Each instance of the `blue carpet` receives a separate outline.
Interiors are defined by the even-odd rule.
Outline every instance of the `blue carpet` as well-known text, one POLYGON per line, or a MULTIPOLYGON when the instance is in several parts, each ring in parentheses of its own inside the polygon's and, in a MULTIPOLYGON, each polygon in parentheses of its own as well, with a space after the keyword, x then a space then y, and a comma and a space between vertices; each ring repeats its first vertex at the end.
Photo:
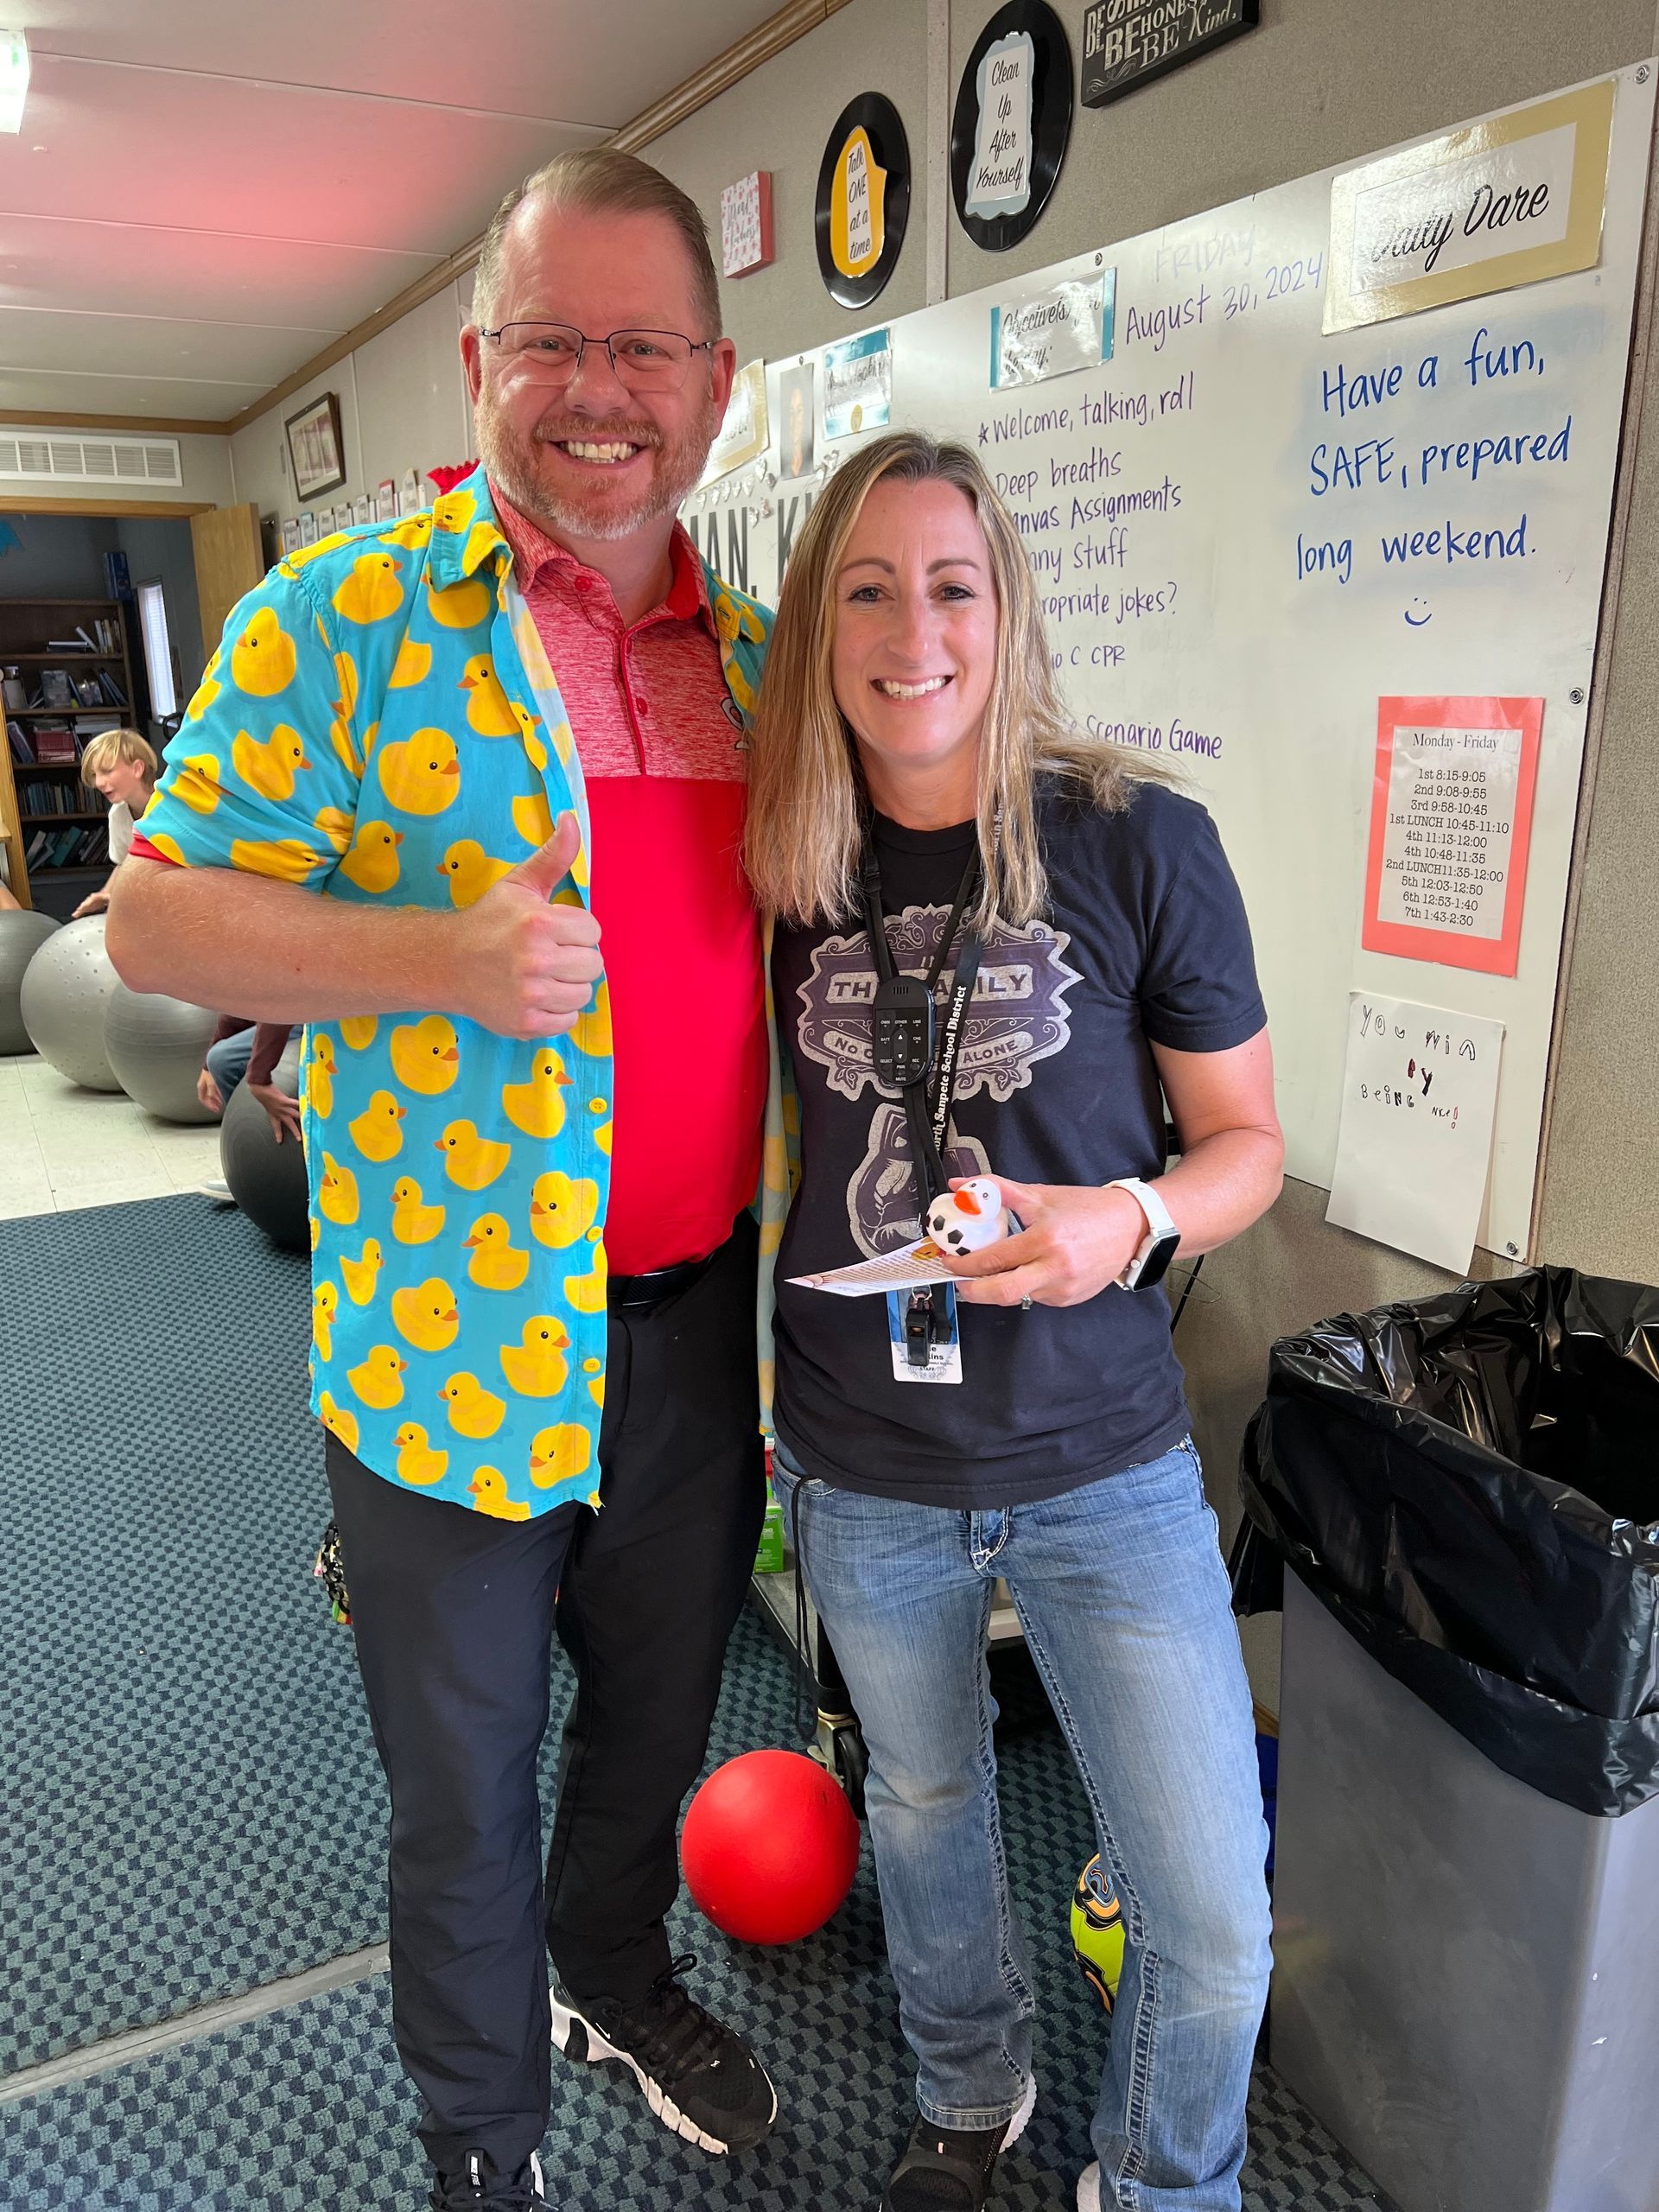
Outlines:
MULTIPOLYGON (((0 1847, 1 2072, 311 1966, 383 1936, 384 1802, 346 1631, 334 1628, 308 1567, 327 1505, 315 1430, 305 1411, 306 1271, 232 1216, 184 1198, 0 1224, 0 1324, 9 1354, 0 1420, 0 1652, 10 1721, 0 1847)), ((325 2204, 391 2212, 425 2202, 411 2097, 391 2048, 386 1982, 378 1978, 64 2090, 0 2107, 0 2202, 11 2212, 73 2207, 103 2212, 296 2212, 325 2204)), ((563 2211, 868 2212, 911 2112, 912 2064, 899 2037, 868 1853, 851 1899, 830 1927, 806 1945, 772 1953, 730 1945, 682 1907, 672 1933, 704 1958, 698 1993, 750 2031, 778 2080, 784 2111, 773 2137, 745 2160, 709 2162, 665 2135, 611 2069, 559 2071, 548 2160, 563 2211)), ((1006 2212, 1064 2212, 1083 2163, 1104 2019, 1071 1961, 1066 1914, 1074 1872, 1093 1847, 1085 1805, 1056 1731, 1016 1728, 1001 1747, 1005 1830, 1039 1986, 1038 2113, 1002 2171, 1006 2212)), ((1257 2074, 1247 2206, 1342 2212, 1372 2202, 1365 2180, 1263 2070, 1257 2074)), ((710 1758, 793 1739, 790 1669, 754 1618, 735 1631, 710 1758)), ((556 1666, 555 1712, 569 1684, 556 1666)))
MULTIPOLYGON (((238 1215, 185 1198, 0 1224, 0 1328, 18 1380, 0 1407, 0 1548, 7 1578, 0 1655, 10 1709, 7 1801, 0 1824, 0 1949, 8 1984, 0 2015, 0 2075, 311 1967, 385 1937, 385 1788, 368 1731, 349 1630, 334 1626, 310 1567, 329 1509, 317 1427, 307 1412, 308 1263, 276 1251, 238 1215)), ((710 1759, 792 1738, 787 1669, 769 1646, 756 1664, 731 1669, 716 1724, 710 1759)), ((556 1653, 552 1710, 562 1713, 572 1680, 556 1653)), ((551 1804, 556 1729, 543 1752, 543 1802, 551 1804)), ((762 1651, 761 1630, 746 1622, 737 1647, 762 1651)))
MULTIPOLYGON (((413 2101, 391 2048, 388 1984, 378 1977, 79 2087, 0 2110, 0 2198, 11 2212, 308 2212, 321 2205, 412 2212, 425 2202, 423 2167, 412 2136, 413 2101)), ((912 2067, 899 2034, 868 1850, 852 1898, 830 1927, 806 1944, 772 1953, 732 1945, 681 1909, 674 1939, 702 1954, 698 1993, 750 2031, 779 2087, 780 2118, 771 2138, 741 2160, 709 2160, 664 2134, 617 2069, 571 2069, 555 2058, 555 2117, 544 2152, 555 2203, 575 2212, 870 2212, 911 2114, 912 2067)), ((1070 2212, 1077 2176, 1090 2155, 1085 2132, 1105 2023, 1071 1961, 1065 1916, 1073 1871, 1091 1847, 1085 1808, 1056 1732, 1020 1737, 1002 1750, 1002 1789, 1010 1859, 1037 1973, 1039 2107, 1025 2138, 1001 2167, 997 2212, 1070 2212)), ((1376 2202, 1368 2183, 1264 2068, 1258 2068, 1252 2107, 1246 2212, 1354 2212, 1376 2202)), ((789 1699, 784 1663, 750 1621, 735 1637, 728 1678, 738 1706, 784 1720, 789 1699)))
POLYGON ((9 1706, 5 1819, 0 1825, 0 1948, 9 1982, 0 2016, 0 2073, 298 1970, 375 1940, 384 1930, 384 1789, 366 1730, 349 1635, 334 1630, 309 1567, 328 1509, 317 1428, 306 1411, 307 1262, 276 1251, 241 1216, 183 1197, 0 1223, 0 1327, 8 1382, 0 1404, 0 1552, 6 1576, 0 1655, 9 1706))

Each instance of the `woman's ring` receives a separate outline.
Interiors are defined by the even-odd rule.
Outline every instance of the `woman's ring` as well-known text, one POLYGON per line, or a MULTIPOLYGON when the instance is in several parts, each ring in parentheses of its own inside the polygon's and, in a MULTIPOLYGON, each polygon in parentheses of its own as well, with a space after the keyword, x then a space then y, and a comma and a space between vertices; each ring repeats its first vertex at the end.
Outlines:
POLYGON ((1025 1295, 1020 1301, 1021 1311, 1030 1311, 1033 1302, 1031 1295, 1025 1295))

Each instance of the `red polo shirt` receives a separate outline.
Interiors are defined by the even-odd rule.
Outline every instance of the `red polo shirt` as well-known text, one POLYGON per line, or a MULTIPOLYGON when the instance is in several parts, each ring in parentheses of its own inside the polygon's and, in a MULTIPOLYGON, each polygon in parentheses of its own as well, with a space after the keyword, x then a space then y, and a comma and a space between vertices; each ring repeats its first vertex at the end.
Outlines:
POLYGON ((741 862, 746 773, 701 563, 685 531, 674 528, 672 584, 663 603, 625 626, 608 584, 507 504, 492 484, 499 522, 513 551, 516 578, 555 671, 582 766, 592 823, 592 909, 601 925, 613 1032, 615 1116, 606 1249, 613 1274, 639 1274, 702 1255, 721 1243, 758 1188, 768 1062, 759 921, 741 862))

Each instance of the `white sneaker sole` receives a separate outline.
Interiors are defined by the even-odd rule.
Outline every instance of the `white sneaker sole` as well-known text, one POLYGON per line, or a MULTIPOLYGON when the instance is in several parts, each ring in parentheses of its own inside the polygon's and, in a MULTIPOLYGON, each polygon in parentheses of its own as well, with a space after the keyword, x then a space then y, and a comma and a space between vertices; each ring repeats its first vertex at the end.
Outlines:
MULTIPOLYGON (((658 2086, 629 2053, 612 2045, 585 2017, 562 2003, 556 1992, 550 1992, 553 2043, 566 2057, 575 2057, 570 2048, 573 2029, 580 2027, 585 2046, 580 2062, 591 2064, 617 2060, 630 2069, 653 2113, 677 2136, 713 2155, 728 2155, 731 2145, 699 2128, 658 2086)), ((772 2101, 767 2126, 776 2119, 779 2106, 774 2085, 761 2069, 772 2101)))
POLYGON ((1001 2156, 1013 2147, 1023 2133, 1033 2113, 1037 2094, 1037 2085, 1034 2075, 1028 2078, 1027 2089, 1020 2107, 1009 2122, 1008 2129, 998 2154, 1001 2156))

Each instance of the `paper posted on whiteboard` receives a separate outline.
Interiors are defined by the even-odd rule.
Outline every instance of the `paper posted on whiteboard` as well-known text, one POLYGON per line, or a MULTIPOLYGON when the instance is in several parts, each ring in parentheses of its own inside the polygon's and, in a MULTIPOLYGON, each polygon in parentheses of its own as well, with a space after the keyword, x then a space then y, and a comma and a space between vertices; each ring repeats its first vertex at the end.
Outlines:
POLYGON ((1471 1265, 1487 1184, 1503 1029, 1502 1022, 1363 992, 1351 993, 1336 1166, 1325 1219, 1461 1274, 1471 1265))

